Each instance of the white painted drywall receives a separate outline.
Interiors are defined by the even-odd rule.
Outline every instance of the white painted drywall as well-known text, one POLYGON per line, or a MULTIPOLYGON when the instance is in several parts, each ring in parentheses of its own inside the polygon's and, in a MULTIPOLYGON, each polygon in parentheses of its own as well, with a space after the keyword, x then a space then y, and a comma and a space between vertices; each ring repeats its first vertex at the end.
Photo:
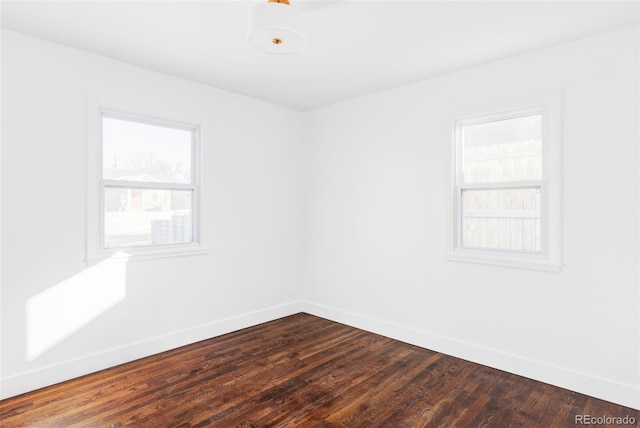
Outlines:
POLYGON ((2 32, 2 393, 6 396, 165 349, 305 309, 309 312, 627 405, 639 407, 639 231, 638 27, 608 33, 302 114, 201 85, 166 76, 7 31, 2 32), (85 97, 90 92, 162 102, 193 115, 210 117, 215 136, 204 146, 205 232, 211 248, 209 255, 137 262, 88 270, 84 267, 85 97), (445 261, 452 116, 459 109, 557 89, 564 91, 563 271, 559 274, 445 261), (88 323, 29 361, 27 310, 77 289, 85 293, 80 301, 65 300, 50 312, 65 326, 80 318, 88 323))
POLYGON ((636 407, 640 406, 640 350, 638 253, 639 183, 639 82, 638 27, 631 27, 323 108, 309 113, 309 145, 307 175, 307 268, 304 295, 311 312, 462 357, 636 407), (559 89, 563 94, 563 270, 560 274, 446 261, 444 256, 449 236, 452 117, 461 110, 559 89))
POLYGON ((2 31, 2 248, 2 363, 3 395, 10 395, 169 348, 292 313, 290 303, 298 300, 301 275, 302 168, 301 113, 260 101, 150 71, 9 31, 2 31), (88 95, 112 99, 139 100, 209 121, 211 133, 202 141, 202 233, 211 251, 206 255, 85 267, 85 232, 88 95))

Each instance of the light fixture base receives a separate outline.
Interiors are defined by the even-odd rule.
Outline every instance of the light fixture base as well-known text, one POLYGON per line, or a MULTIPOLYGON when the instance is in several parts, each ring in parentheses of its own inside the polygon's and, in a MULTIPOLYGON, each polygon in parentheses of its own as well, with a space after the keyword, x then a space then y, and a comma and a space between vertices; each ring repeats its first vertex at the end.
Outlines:
POLYGON ((295 8, 289 4, 289 0, 269 0, 254 6, 250 13, 249 20, 249 31, 248 40, 255 48, 263 52, 279 55, 283 55, 292 54, 300 52, 305 48, 306 40, 303 34, 297 29, 301 22, 300 16, 295 8))

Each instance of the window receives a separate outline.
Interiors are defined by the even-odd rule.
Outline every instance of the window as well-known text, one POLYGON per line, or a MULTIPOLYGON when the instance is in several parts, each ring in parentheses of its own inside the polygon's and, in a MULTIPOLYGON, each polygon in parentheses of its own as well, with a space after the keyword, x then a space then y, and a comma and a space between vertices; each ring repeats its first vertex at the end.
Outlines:
POLYGON ((123 252, 130 256, 143 254, 152 255, 175 253, 199 247, 199 135, 200 129, 198 125, 131 114, 98 107, 98 123, 94 128, 98 135, 95 159, 100 166, 98 174, 99 191, 94 205, 99 212, 94 225, 98 230, 95 234, 94 253, 89 256, 110 256, 123 252))
POLYGON ((471 115, 454 120, 454 235, 453 252, 448 258, 455 260, 552 270, 559 270, 559 189, 559 179, 558 133, 553 131, 557 121, 553 116, 556 112, 549 103, 527 107, 505 110, 495 113, 471 115))

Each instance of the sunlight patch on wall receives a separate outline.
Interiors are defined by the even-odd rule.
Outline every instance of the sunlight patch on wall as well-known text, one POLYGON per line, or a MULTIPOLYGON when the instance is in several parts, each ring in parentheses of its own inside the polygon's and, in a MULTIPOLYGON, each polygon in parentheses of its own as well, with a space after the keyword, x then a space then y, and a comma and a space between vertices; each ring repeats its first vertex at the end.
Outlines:
POLYGON ((30 298, 26 303, 26 360, 32 361, 85 326, 118 303, 124 300, 126 295, 127 269, 127 263, 111 263, 105 261, 80 272, 30 298))

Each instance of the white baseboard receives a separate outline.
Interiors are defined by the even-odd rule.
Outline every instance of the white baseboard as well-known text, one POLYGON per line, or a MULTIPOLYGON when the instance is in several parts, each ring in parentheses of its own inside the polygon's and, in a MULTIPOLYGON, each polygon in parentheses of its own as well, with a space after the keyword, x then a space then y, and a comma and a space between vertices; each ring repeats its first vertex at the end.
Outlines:
POLYGON ((306 301, 299 301, 244 314, 188 329, 179 331, 50 366, 0 379, 0 398, 3 399, 107 368, 206 339, 214 337, 300 312, 304 312, 418 346, 564 388, 632 408, 640 410, 640 388, 519 356, 401 325, 306 301))
POLYGON ((438 335, 427 331, 419 330, 342 310, 306 301, 302 301, 300 306, 304 312, 418 346, 480 364, 591 396, 625 406, 640 410, 640 389, 636 386, 617 382, 520 356, 438 335))
POLYGON ((0 399, 7 398, 104 369, 203 340, 214 337, 301 312, 301 307, 299 301, 252 312, 160 336, 67 361, 63 363, 41 368, 0 379, 0 399))

